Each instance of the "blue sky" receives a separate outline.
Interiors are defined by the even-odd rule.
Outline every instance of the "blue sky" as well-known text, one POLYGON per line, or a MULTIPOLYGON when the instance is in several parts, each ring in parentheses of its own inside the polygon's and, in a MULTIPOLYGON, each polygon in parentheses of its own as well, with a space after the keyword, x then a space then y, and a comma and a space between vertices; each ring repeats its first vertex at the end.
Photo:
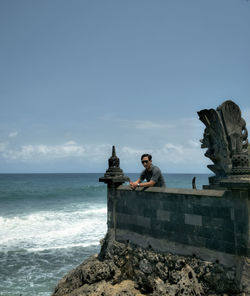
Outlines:
POLYGON ((207 108, 215 108, 227 99, 232 99, 239 105, 249 128, 250 120, 250 2, 242 0, 128 0, 124 1, 110 0, 52 0, 35 1, 31 0, 0 0, 0 97, 1 101, 0 116, 0 173, 43 172, 105 172, 112 145, 116 146, 122 169, 126 172, 137 172, 141 171, 140 155, 145 152, 152 153, 154 162, 166 173, 208 173, 206 166, 210 162, 203 154, 199 141, 203 133, 203 124, 198 120, 197 111, 207 108))

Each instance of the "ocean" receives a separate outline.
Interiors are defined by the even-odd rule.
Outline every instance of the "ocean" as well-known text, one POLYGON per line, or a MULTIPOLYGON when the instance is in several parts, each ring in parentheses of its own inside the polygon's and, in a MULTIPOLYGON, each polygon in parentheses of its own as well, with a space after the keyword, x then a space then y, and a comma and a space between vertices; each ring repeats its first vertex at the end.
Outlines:
MULTIPOLYGON (((107 192, 105 184, 97 182, 103 174, 83 174, 0 174, 0 296, 50 296, 58 281, 71 270, 91 255, 100 251, 100 241, 106 233, 106 217, 107 213, 106 204, 107 192)), ((192 177, 196 176, 197 189, 201 189, 203 185, 208 184, 208 174, 164 174, 167 187, 174 188, 192 188, 192 177)), ((137 179, 139 174, 125 174, 133 180, 137 179)))

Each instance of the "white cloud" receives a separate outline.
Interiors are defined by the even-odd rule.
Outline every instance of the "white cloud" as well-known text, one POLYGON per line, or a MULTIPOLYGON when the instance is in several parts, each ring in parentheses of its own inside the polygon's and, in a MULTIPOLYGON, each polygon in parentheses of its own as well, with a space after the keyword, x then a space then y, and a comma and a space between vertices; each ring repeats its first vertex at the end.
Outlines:
POLYGON ((131 120, 125 119, 115 118, 109 115, 110 116, 104 116, 100 119, 105 121, 114 122, 118 125, 119 125, 123 128, 133 129, 144 130, 156 132, 156 130, 164 130, 177 129, 180 131, 181 127, 183 128, 192 127, 196 127, 201 125, 198 119, 199 118, 192 117, 188 118, 184 118, 168 119, 159 121, 155 120, 154 121, 150 120, 131 120))
MULTIPOLYGON (((17 166, 24 164, 30 165, 35 164, 38 171, 40 164, 43 168, 47 163, 51 164, 56 163, 65 166, 65 171, 67 171, 68 163, 72 162, 71 170, 77 169, 84 164, 83 169, 87 171, 105 171, 108 166, 108 160, 111 155, 112 149, 112 145, 108 144, 90 145, 80 145, 74 141, 70 141, 59 145, 47 145, 43 144, 37 145, 24 145, 14 149, 11 147, 11 143, 0 143, 0 158, 2 161, 15 163, 17 166)), ((121 168, 127 172, 139 171, 142 169, 140 161, 140 158, 143 153, 150 153, 153 157, 153 163, 159 166, 163 172, 167 172, 171 171, 176 172, 199 171, 204 171, 209 160, 203 156, 204 152, 195 142, 191 141, 184 145, 176 144, 173 142, 165 143, 157 148, 153 147, 149 149, 145 148, 144 145, 139 146, 116 146, 117 155, 120 159, 121 168)))
POLYGON ((1 143, 0 141, 0 153, 6 151, 7 147, 8 147, 8 143, 4 142, 1 143))
POLYGON ((121 120, 120 122, 122 126, 122 127, 134 129, 149 130, 154 130, 168 128, 172 127, 174 125, 164 122, 157 122, 159 123, 147 120, 135 120, 129 121, 131 120, 121 120))
POLYGON ((65 145, 76 145, 76 142, 74 141, 69 141, 64 144, 65 145))
POLYGON ((78 144, 74 141, 69 141, 60 145, 48 145, 42 144, 36 145, 26 144, 28 145, 23 145, 17 148, 12 148, 9 143, 0 143, 0 157, 8 161, 25 162, 32 162, 36 163, 38 162, 58 160, 68 159, 72 159, 87 160, 88 163, 106 161, 111 154, 111 150, 112 146, 104 144, 96 145, 82 145, 78 144))
MULTIPOLYGON (((59 145, 47 145, 43 144, 37 145, 24 145, 19 148, 14 149, 10 148, 8 143, 0 143, 0 154, 4 159, 9 160, 36 162, 40 161, 70 158, 76 158, 88 160, 88 162, 94 162, 106 160, 111 154, 111 145, 79 145, 74 141, 70 141, 59 145)), ((145 149, 145 147, 135 147, 127 146, 119 147, 119 151, 117 151, 118 156, 122 159, 123 162, 130 163, 136 161, 144 152, 150 153, 159 161, 166 163, 172 163, 177 164, 192 163, 201 161, 201 157, 203 153, 199 146, 193 141, 189 141, 185 146, 172 143, 166 143, 158 148, 145 149)))
POLYGON ((199 148, 201 147, 201 143, 193 140, 189 140, 188 143, 190 147, 196 148, 200 147, 199 148))
POLYGON ((123 148, 122 146, 120 153, 124 154, 122 155, 129 157, 127 156, 140 155, 143 153, 143 150, 141 149, 134 148, 126 146, 124 146, 123 148))
POLYGON ((57 145, 51 146, 53 145, 24 145, 17 149, 10 149, 7 144, 0 146, 0 151, 3 158, 9 160, 32 161, 39 161, 43 160, 63 158, 72 157, 80 157, 84 156, 85 150, 84 146, 79 145, 73 141, 71 141, 61 145, 57 145))
POLYGON ((176 145, 172 143, 167 143, 162 147, 156 150, 155 153, 155 157, 161 161, 165 163, 180 164, 190 164, 188 165, 197 164, 204 164, 205 162, 204 152, 195 142, 191 141, 190 142, 185 145, 186 146, 180 145, 176 145))
POLYGON ((9 133, 8 137, 11 138, 15 138, 18 134, 18 132, 14 131, 16 132, 13 132, 9 133))
POLYGON ((195 164, 196 166, 199 165, 206 167, 206 163, 210 161, 204 156, 205 151, 200 148, 200 144, 194 141, 190 140, 184 145, 177 144, 173 143, 166 143, 161 146, 157 148, 145 149, 145 147, 138 148, 134 147, 125 146, 119 149, 118 156, 122 159, 122 163, 131 164, 134 162, 139 162, 140 156, 144 153, 150 153, 153 157, 153 161, 159 163, 168 165, 169 164, 178 165, 182 166, 183 165, 187 165, 191 167, 195 164))

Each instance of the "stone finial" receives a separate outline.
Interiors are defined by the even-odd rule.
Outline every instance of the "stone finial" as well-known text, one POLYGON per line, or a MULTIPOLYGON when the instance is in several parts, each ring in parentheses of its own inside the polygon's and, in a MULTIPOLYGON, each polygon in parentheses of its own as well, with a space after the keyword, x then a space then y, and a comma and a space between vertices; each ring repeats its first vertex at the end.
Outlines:
POLYGON ((109 162, 109 170, 112 171, 111 169, 118 168, 119 168, 120 164, 120 160, 119 159, 116 155, 116 153, 115 146, 112 146, 112 155, 109 159, 108 164, 109 162))
POLYGON ((116 154, 115 146, 112 146, 112 154, 108 161, 108 164, 109 166, 104 175, 104 177, 99 178, 99 181, 102 182, 109 184, 113 183, 114 184, 119 185, 127 181, 129 181, 129 178, 125 176, 124 175, 122 170, 120 167, 120 161, 116 154))
POLYGON ((241 112, 239 106, 232 101, 229 100, 222 103, 216 110, 212 109, 205 109, 198 112, 199 118, 205 125, 206 127, 204 131, 201 148, 207 148, 205 155, 213 161, 214 165, 208 165, 208 168, 214 172, 217 177, 226 177, 230 175, 249 175, 250 173, 248 149, 248 142, 247 138, 248 134, 245 121, 241 116, 241 112))

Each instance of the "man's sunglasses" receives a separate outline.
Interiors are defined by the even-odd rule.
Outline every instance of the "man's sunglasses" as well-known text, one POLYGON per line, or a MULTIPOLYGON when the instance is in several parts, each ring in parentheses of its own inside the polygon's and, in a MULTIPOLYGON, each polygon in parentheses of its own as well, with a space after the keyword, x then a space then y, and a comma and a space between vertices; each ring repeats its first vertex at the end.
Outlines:
POLYGON ((141 162, 142 164, 147 163, 148 163, 148 160, 142 160, 141 162))

